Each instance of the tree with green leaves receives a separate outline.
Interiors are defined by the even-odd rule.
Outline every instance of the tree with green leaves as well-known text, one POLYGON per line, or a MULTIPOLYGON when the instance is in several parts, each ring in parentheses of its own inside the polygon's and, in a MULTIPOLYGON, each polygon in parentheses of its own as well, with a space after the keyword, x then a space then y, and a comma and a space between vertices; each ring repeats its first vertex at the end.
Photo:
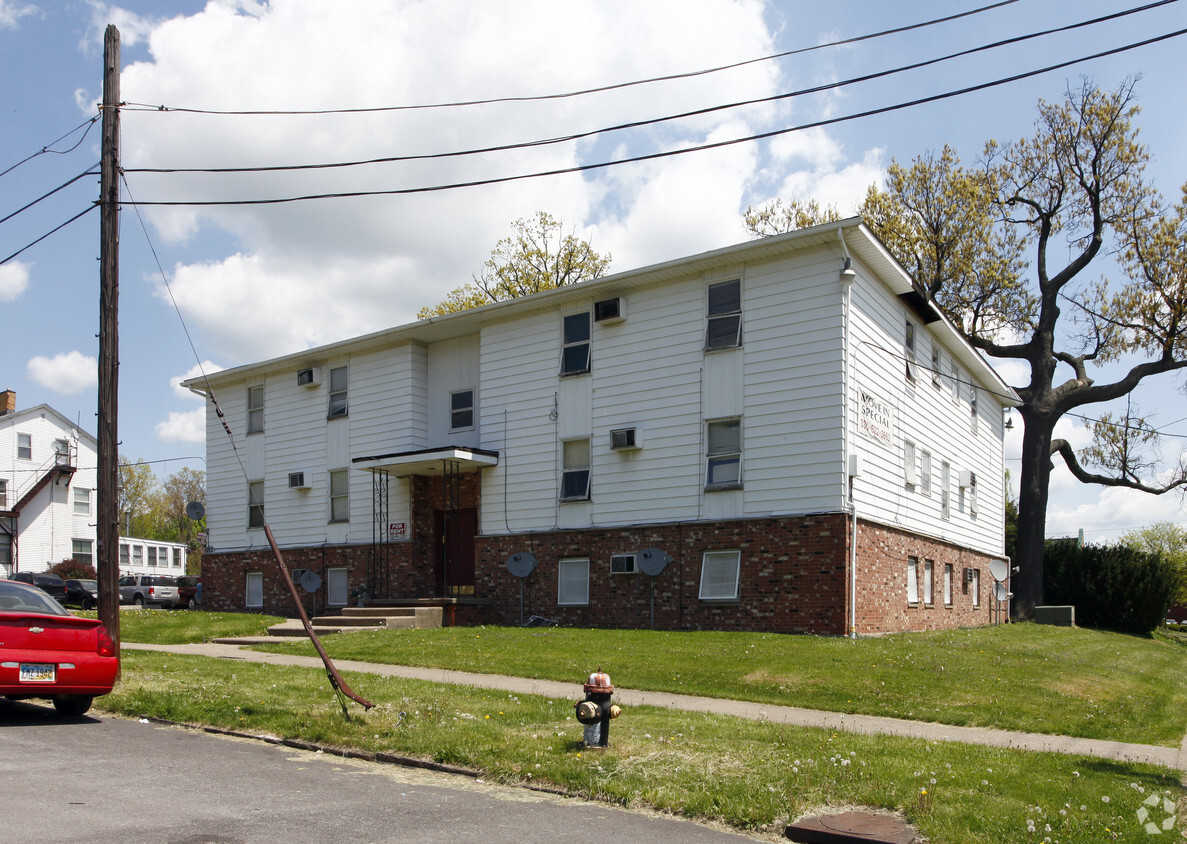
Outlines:
MULTIPOLYGON (((1169 207, 1145 175, 1150 153, 1138 140, 1133 81, 1129 81, 1109 92, 1084 82, 1060 103, 1039 102, 1034 135, 1007 143, 988 141, 981 161, 966 169, 952 148, 919 157, 908 167, 891 163, 884 190, 872 186, 860 208, 863 218, 972 346, 993 358, 1026 364, 1030 379, 1013 387, 1022 399, 1023 447, 1018 508, 1014 612, 1026 618, 1043 599, 1043 548, 1052 458, 1057 454, 1078 481, 1160 494, 1187 486, 1187 464, 1180 457, 1164 467, 1157 458, 1157 434, 1149 419, 1130 403, 1121 414, 1102 412, 1092 424, 1093 443, 1078 453, 1053 433, 1058 421, 1081 408, 1126 398, 1146 379, 1187 368, 1187 186, 1179 203, 1169 207), (1087 275, 1090 267, 1116 271, 1114 281, 1087 275), (1101 267, 1111 253, 1119 258, 1114 266, 1101 267)), ((756 237, 770 232, 750 227, 756 237)))
POLYGON ((609 267, 612 256, 596 253, 589 243, 563 231, 563 223, 541 210, 531 219, 517 219, 512 225, 512 234, 500 240, 472 282, 451 291, 444 300, 435 306, 422 308, 417 315, 420 320, 453 313, 601 277, 609 267))
POLYGON ((158 485, 157 479, 150 465, 140 460, 132 461, 124 455, 120 455, 118 468, 119 478, 119 495, 118 502, 120 533, 126 536, 148 536, 144 522, 151 514, 158 485))
POLYGON ((1166 521, 1154 523, 1145 527, 1127 532, 1120 538, 1119 543, 1150 553, 1154 553, 1171 562, 1178 568, 1178 584, 1174 597, 1174 603, 1187 607, 1187 527, 1166 521))

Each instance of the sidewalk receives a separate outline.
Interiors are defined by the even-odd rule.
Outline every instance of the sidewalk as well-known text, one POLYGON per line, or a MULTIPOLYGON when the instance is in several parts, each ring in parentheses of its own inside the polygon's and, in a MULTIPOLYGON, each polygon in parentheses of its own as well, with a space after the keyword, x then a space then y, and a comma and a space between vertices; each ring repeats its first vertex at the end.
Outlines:
MULTIPOLYGON (((616 686, 613 698, 621 705, 647 705, 669 709, 727 715, 796 726, 811 727, 870 735, 888 735, 1034 751, 1088 756, 1117 761, 1151 764, 1187 772, 1187 736, 1178 748, 972 727, 964 727, 875 716, 845 714, 792 707, 650 691, 638 691, 616 686)), ((377 664, 346 660, 333 660, 339 670, 476 687, 559 698, 580 699, 582 684, 495 675, 479 674, 443 669, 377 664)), ((255 642, 241 639, 239 644, 210 643, 178 645, 153 645, 123 642, 123 649, 151 650, 271 664, 323 668, 320 658, 249 651, 239 645, 255 642)))

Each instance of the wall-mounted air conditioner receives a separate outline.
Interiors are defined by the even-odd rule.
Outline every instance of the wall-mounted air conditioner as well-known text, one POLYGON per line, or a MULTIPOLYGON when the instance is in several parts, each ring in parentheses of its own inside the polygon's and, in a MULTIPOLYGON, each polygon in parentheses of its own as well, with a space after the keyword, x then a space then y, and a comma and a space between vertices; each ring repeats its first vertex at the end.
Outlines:
POLYGON ((976 487, 976 477, 974 472, 970 470, 961 470, 959 473, 959 485, 961 488, 970 489, 976 487))
POLYGON ((298 471, 288 473, 288 488, 293 489, 309 489, 310 485, 308 479, 308 473, 303 471, 298 471))
POLYGON ((319 367, 312 367, 303 369, 297 371, 297 382, 298 386, 311 387, 316 387, 320 385, 321 381, 321 372, 319 367))
POLYGON ((617 555, 612 555, 610 559, 610 572, 613 574, 633 574, 637 572, 636 563, 636 555, 632 554, 621 554, 617 555))
POLYGON ((611 443, 611 449, 617 451, 635 450, 642 447, 642 429, 635 427, 612 429, 610 433, 611 443))
POLYGON ((624 321, 626 317, 626 300, 623 296, 610 299, 594 302, 594 319, 596 323, 605 324, 610 324, 624 321))

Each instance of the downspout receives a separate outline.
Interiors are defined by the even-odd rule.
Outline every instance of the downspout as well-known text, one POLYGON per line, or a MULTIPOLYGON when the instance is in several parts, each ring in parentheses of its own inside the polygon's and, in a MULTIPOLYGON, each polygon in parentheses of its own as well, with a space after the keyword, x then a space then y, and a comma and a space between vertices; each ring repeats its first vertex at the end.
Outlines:
POLYGON ((857 619, 856 610, 857 588, 857 516, 854 493, 855 477, 857 473, 856 456, 851 447, 850 434, 850 405, 853 382, 854 353, 852 348, 851 321, 852 288, 856 277, 842 228, 838 227, 837 233, 845 259, 840 275, 840 282, 843 295, 843 325, 845 364, 843 388, 843 468, 846 481, 847 505, 852 525, 849 566, 850 577, 849 588, 849 633, 851 638, 856 638, 857 619))

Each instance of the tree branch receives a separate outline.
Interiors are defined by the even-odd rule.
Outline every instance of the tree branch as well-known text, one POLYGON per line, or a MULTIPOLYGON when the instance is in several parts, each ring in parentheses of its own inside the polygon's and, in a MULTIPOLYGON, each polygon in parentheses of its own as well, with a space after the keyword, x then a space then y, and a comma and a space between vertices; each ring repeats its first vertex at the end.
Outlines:
POLYGON ((1101 475, 1089 472, 1081 466, 1069 442, 1063 439, 1054 439, 1051 444, 1051 454, 1060 454, 1072 475, 1084 483, 1092 483, 1105 486, 1133 489, 1156 495, 1161 495, 1181 487, 1187 486, 1187 472, 1181 467, 1174 479, 1165 486, 1155 487, 1127 478, 1101 475))

